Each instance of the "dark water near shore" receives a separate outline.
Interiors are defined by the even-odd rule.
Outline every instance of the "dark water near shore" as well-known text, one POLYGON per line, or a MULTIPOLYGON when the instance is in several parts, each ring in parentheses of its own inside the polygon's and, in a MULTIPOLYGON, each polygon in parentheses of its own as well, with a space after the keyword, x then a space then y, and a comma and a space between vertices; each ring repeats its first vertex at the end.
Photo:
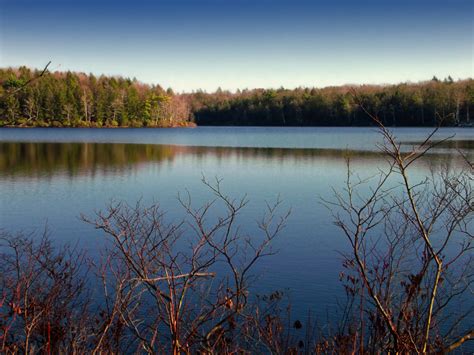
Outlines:
MULTIPOLYGON (((221 177, 224 191, 235 198, 247 194, 250 201, 239 222, 249 234, 256 233, 256 220, 262 215, 266 201, 272 201, 279 195, 283 201, 282 212, 290 207, 292 211, 287 227, 273 246, 279 253, 265 260, 254 270, 260 275, 257 292, 267 292, 277 289, 287 289, 298 313, 311 307, 316 315, 325 316, 344 293, 339 281, 340 261, 339 251, 346 249, 346 240, 332 223, 330 214, 319 202, 319 197, 331 198, 331 188, 342 189, 346 175, 346 157, 351 156, 352 169, 363 176, 373 175, 387 164, 375 146, 381 139, 374 128, 226 128, 204 127, 192 129, 0 129, 0 227, 9 231, 34 232, 48 227, 53 238, 61 242, 76 242, 95 253, 103 241, 101 234, 79 220, 80 213, 92 215, 94 210, 103 209, 110 200, 124 200, 132 203, 141 198, 145 204, 158 200, 170 220, 179 220, 183 212, 177 201, 177 194, 189 190, 197 206, 213 198, 201 182, 202 175, 208 178, 221 177)), ((454 135, 453 142, 441 144, 412 171, 414 181, 423 179, 434 168, 447 164, 454 169, 463 164, 456 150, 461 149, 471 156, 474 152, 474 129, 440 129, 434 140, 454 135)), ((419 128, 396 128, 393 133, 408 147, 423 140, 430 130, 419 128)))

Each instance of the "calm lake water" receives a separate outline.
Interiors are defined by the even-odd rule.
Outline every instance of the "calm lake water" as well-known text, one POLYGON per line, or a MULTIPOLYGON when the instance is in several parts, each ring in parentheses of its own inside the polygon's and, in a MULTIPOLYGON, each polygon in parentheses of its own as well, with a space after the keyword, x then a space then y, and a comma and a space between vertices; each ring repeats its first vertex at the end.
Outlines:
MULTIPOLYGON (((193 129, 0 129, 0 226, 7 231, 41 232, 47 225, 54 239, 61 242, 76 242, 95 253, 103 242, 103 235, 78 219, 80 214, 93 215, 95 210, 103 209, 111 199, 133 203, 142 198, 145 204, 158 200, 170 220, 178 220, 184 213, 177 201, 177 194, 189 190, 197 206, 213 198, 201 182, 201 176, 223 178, 222 189, 234 198, 247 194, 250 201, 239 222, 249 234, 257 232, 256 220, 262 215, 266 201, 272 201, 279 195, 284 202, 282 212, 291 207, 292 211, 287 227, 274 245, 279 254, 264 260, 254 270, 260 275, 257 292, 287 289, 297 313, 310 309, 319 316, 333 311, 338 298, 342 298, 343 290, 338 277, 341 259, 338 253, 347 247, 345 239, 332 223, 330 213, 319 203, 319 197, 331 198, 331 188, 341 189, 346 177, 346 155, 350 155, 354 171, 364 176, 376 173, 377 169, 385 166, 385 160, 377 151, 376 144, 381 138, 373 128, 272 128, 201 127, 193 129)), ((454 135, 452 143, 441 145, 422 161, 412 173, 414 180, 424 178, 432 168, 447 164, 454 169, 462 163, 455 149, 461 149, 471 156, 474 152, 474 129, 440 129, 434 139, 440 139, 454 135)), ((393 133, 408 147, 424 139, 430 129, 412 128, 396 128, 393 133)))

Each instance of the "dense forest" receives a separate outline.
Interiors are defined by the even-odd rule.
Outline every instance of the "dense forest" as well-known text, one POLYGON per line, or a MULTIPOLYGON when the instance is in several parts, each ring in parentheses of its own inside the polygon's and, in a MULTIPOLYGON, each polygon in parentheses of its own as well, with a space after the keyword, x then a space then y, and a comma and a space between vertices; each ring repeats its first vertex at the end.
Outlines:
POLYGON ((0 126, 81 127, 164 127, 199 125, 309 126, 363 126, 371 124, 371 120, 361 108, 360 104, 380 118, 385 125, 402 126, 432 126, 440 123, 444 125, 470 125, 469 115, 474 109, 474 79, 455 81, 450 77, 440 80, 435 77, 427 82, 380 86, 372 85, 328 87, 324 88, 268 89, 239 90, 234 93, 219 89, 213 93, 199 92, 176 94, 170 89, 165 90, 161 86, 144 84, 134 79, 88 75, 83 73, 63 72, 48 72, 38 78, 41 72, 24 67, 0 69, 0 126))
POLYGON ((198 125, 241 125, 304 126, 364 126, 372 124, 370 117, 361 109, 360 104, 369 112, 378 116, 385 125, 404 126, 431 126, 439 124, 448 125, 470 124, 469 114, 474 110, 474 80, 453 81, 450 77, 442 81, 434 77, 431 81, 414 84, 405 83, 397 85, 381 86, 370 85, 329 87, 320 89, 310 88, 267 90, 262 89, 239 91, 233 94, 219 90, 212 94, 194 93, 192 102, 199 106, 193 106, 194 119, 198 125))
POLYGON ((40 71, 34 71, 24 67, 16 69, 0 69, 0 125, 54 127, 114 127, 118 126, 129 127, 162 127, 187 125, 190 117, 189 106, 183 95, 175 95, 171 89, 165 90, 159 86, 149 86, 134 80, 117 77, 111 77, 88 75, 83 73, 61 72, 48 72, 39 78, 40 71))

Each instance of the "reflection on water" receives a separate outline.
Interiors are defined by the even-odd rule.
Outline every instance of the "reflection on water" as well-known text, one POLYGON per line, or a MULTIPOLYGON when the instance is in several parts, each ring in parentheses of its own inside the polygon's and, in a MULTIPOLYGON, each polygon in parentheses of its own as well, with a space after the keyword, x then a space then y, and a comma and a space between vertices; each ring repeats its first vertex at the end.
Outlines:
MULTIPOLYGON (((65 128, 61 129, 49 128, 0 128, 0 141, 6 142, 79 143, 114 143, 179 145, 190 146, 284 148, 347 149, 376 151, 376 144, 381 142, 381 136, 375 127, 198 127, 193 129, 185 128, 168 129, 132 128, 115 129, 65 128)), ((389 128, 399 142, 421 142, 432 132, 432 128, 418 128, 414 127, 406 128, 389 128)), ((440 140, 450 137, 455 141, 474 141, 474 129, 450 127, 439 129, 431 139, 440 140)))
MULTIPOLYGON (((41 230, 48 225, 53 237, 60 241, 77 242, 82 246, 96 251, 101 244, 102 234, 78 220, 80 213, 92 214, 94 210, 103 209, 110 199, 123 200, 133 203, 142 198, 145 204, 156 200, 166 210, 167 219, 176 220, 184 214, 176 200, 177 193, 188 189, 192 194, 196 207, 213 198, 201 184, 200 177, 222 177, 224 191, 235 198, 247 194, 251 200, 248 207, 240 216, 241 225, 250 235, 257 230, 255 222, 265 208, 265 203, 280 195, 285 207, 293 210, 283 236, 275 242, 276 256, 267 259, 256 269, 261 277, 258 285, 260 293, 278 289, 291 289, 291 301, 304 313, 311 307, 322 305, 311 311, 325 319, 327 308, 334 304, 343 292, 339 282, 340 260, 338 252, 344 249, 346 241, 333 224, 327 210, 318 203, 318 196, 330 198, 332 193, 331 187, 342 190, 346 177, 346 158, 350 156, 354 172, 366 175, 374 175, 386 164, 384 157, 375 150, 356 148, 374 140, 373 134, 365 141, 367 130, 355 129, 352 137, 347 129, 343 135, 329 134, 335 130, 251 129, 239 130, 231 137, 231 129, 207 129, 166 131, 118 130, 98 130, 93 132, 86 142, 68 144, 86 131, 80 130, 48 130, 0 131, 0 227, 12 231, 28 231, 41 230), (14 140, 15 135, 23 135, 33 138, 14 140), (248 147, 231 147, 239 142, 248 147), (252 143, 258 139, 260 146, 252 143), (198 138, 202 131, 205 138, 198 138), (2 140, 2 134, 10 136, 2 140), (130 143, 114 141, 119 139, 130 143)), ((425 157, 413 171, 414 178, 423 179, 432 168, 447 165, 454 169, 464 164, 455 149, 462 149, 472 157, 474 148, 468 131, 462 131, 465 137, 452 144, 444 143, 432 154, 425 157)), ((420 134, 404 133, 406 147, 424 137, 425 131, 420 134)))
MULTIPOLYGON (((465 150, 470 151, 474 150, 474 136, 473 139, 467 140, 469 139, 462 139, 432 140, 432 143, 434 146, 433 150, 436 152, 445 152, 455 150, 465 150)), ((402 147, 406 149, 410 149, 415 146, 421 143, 418 141, 402 141, 402 147)))
POLYGON ((172 159, 174 155, 179 153, 175 147, 167 146, 127 144, 62 143, 0 143, 0 174, 29 176, 48 175, 65 172, 71 176, 83 173, 94 173, 98 170, 120 169, 131 165, 135 165, 145 162, 158 162, 172 159))
MULTIPOLYGON (((119 174, 122 169, 138 169, 141 164, 170 162, 182 155, 190 156, 204 159, 211 156, 215 158, 217 162, 227 159, 236 159, 267 160, 276 164, 284 162, 302 163, 304 161, 322 164, 350 158, 353 164, 360 164, 372 165, 381 163, 383 158, 379 152, 373 151, 358 151, 342 149, 315 149, 240 147, 214 147, 169 145, 105 143, 30 143, 0 142, 0 176, 15 176, 28 177, 51 176, 57 174, 63 174, 71 177, 88 174, 93 175, 99 172, 119 174)), ((440 146, 450 149, 430 155, 425 159, 425 164, 454 163, 462 163, 455 149, 468 149, 470 155, 474 149, 473 141, 458 141, 454 142, 443 142, 440 146)))

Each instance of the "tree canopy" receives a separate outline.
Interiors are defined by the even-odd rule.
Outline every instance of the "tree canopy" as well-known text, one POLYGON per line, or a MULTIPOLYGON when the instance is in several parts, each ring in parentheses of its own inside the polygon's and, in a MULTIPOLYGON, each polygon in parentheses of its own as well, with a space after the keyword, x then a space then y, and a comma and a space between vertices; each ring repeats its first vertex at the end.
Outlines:
POLYGON ((40 71, 34 71, 24 67, 16 69, 9 68, 0 70, 0 125, 27 126, 82 127, 122 126, 127 127, 161 127, 187 125, 190 115, 189 109, 190 105, 184 101, 185 97, 173 94, 171 90, 166 91, 158 85, 150 86, 128 78, 87 75, 83 73, 63 72, 47 73, 38 80, 33 81, 21 90, 14 91, 16 87, 21 87, 24 83, 38 75, 40 71), (15 94, 8 94, 13 90, 15 94))
POLYGON ((405 83, 396 85, 380 86, 373 85, 328 87, 320 89, 314 88, 299 88, 291 90, 282 88, 275 90, 256 89, 233 93, 220 91, 212 94, 195 94, 193 102, 198 105, 193 108, 196 124, 201 125, 316 126, 364 126, 372 124, 372 120, 360 106, 362 104, 365 109, 379 117, 383 124, 391 126, 424 126, 465 124, 470 122, 469 114, 474 108, 474 83, 472 79, 454 82, 450 77, 444 81, 434 80, 415 84, 405 83))
POLYGON ((157 127, 186 126, 194 122, 199 125, 288 126, 360 126, 371 125, 372 121, 361 108, 360 103, 370 112, 376 114, 386 126, 431 126, 439 124, 454 125, 470 123, 470 114, 474 108, 474 79, 454 81, 451 77, 441 80, 437 78, 424 82, 381 86, 373 85, 315 88, 238 90, 234 93, 218 89, 213 93, 199 92, 177 94, 171 89, 164 90, 160 85, 147 85, 134 79, 69 72, 48 72, 38 80, 31 81, 29 85, 23 86, 41 72, 22 67, 0 69, 0 126, 81 127, 157 127))

